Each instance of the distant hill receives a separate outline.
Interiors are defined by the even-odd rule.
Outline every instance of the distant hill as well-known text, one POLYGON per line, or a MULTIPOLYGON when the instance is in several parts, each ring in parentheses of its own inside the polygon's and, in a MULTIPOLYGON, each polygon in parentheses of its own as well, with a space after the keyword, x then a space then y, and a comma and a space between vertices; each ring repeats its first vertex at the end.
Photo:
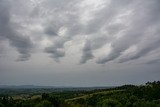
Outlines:
POLYGON ((1 90, 2 89, 6 88, 5 89, 7 88, 12 89, 28 89, 41 88, 46 89, 51 88, 58 89, 56 88, 61 89, 72 89, 85 90, 89 90, 100 89, 113 88, 117 86, 109 86, 95 87, 79 87, 65 86, 43 86, 29 85, 0 85, 1 90))
POLYGON ((0 85, 0 88, 8 88, 21 89, 25 89, 38 88, 57 88, 53 86, 42 86, 28 85, 18 85, 20 86, 13 85, 9 86, 11 85, 0 85))

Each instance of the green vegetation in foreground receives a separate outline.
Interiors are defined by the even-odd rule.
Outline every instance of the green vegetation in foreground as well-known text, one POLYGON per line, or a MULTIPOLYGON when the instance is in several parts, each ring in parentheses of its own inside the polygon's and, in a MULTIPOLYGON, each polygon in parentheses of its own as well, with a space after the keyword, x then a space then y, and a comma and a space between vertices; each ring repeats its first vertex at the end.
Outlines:
POLYGON ((18 95, 14 94, 17 96, 10 95, 6 96, 1 95, 0 98, 0 107, 160 107, 160 81, 156 81, 158 82, 149 82, 142 86, 126 85, 119 87, 108 89, 99 89, 87 91, 82 90, 78 91, 66 91, 47 93, 38 94, 24 95, 26 97, 22 97, 22 95, 18 95))

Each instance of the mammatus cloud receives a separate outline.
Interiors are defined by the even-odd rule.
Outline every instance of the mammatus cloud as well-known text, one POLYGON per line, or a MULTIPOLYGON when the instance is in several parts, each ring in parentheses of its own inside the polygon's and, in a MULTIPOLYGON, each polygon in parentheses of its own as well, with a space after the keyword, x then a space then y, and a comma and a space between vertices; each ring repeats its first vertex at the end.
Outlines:
POLYGON ((65 44, 69 41, 73 42, 75 37, 81 37, 80 40, 84 44, 82 48, 78 47, 76 43, 74 44, 79 50, 80 62, 81 64, 85 64, 89 60, 94 61, 98 64, 104 64, 108 62, 114 62, 123 63, 128 61, 132 61, 143 57, 147 57, 148 54, 153 51, 159 49, 160 43, 160 19, 159 10, 160 12, 159 0, 122 0, 124 1, 118 0, 99 0, 98 2, 87 0, 81 0, 83 1, 75 0, 68 1, 62 0, 42 0, 36 1, 16 0, 16 3, 8 0, 0 0, 0 37, 9 41, 10 45, 14 47, 20 54, 18 61, 24 61, 29 59, 31 55, 31 51, 34 47, 35 51, 38 46, 42 46, 42 52, 48 53, 51 58, 58 62, 62 57, 67 57, 66 52, 65 44), (111 47, 106 47, 109 49, 103 49, 108 43, 111 47), (45 45, 41 44, 42 40, 45 45), (96 55, 96 52, 101 53, 96 55), (19 7, 16 5, 22 5, 19 7))

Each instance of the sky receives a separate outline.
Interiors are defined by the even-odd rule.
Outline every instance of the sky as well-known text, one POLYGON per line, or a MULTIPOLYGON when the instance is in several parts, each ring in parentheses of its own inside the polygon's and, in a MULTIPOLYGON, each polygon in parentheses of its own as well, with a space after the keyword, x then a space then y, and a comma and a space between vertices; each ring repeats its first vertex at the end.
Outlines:
POLYGON ((111 86, 127 84, 134 84, 136 85, 143 84, 149 81, 156 81, 160 80, 160 0, 0 0, 0 85, 23 85, 68 86, 111 86))

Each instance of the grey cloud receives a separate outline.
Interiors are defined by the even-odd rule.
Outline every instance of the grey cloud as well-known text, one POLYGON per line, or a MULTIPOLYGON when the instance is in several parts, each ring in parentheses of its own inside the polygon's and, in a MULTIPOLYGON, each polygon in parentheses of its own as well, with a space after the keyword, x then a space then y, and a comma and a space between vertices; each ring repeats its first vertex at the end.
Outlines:
MULTIPOLYGON (((88 40, 83 39, 85 42, 84 46, 82 50, 80 63, 85 63, 89 60, 96 58, 96 63, 101 64, 117 60, 122 63, 128 61, 138 59, 146 55, 150 52, 157 49, 157 47, 159 44, 159 36, 156 36, 151 33, 145 33, 153 28, 158 30, 154 31, 156 35, 159 35, 158 29, 160 25, 160 20, 159 10, 160 12, 159 0, 151 0, 153 1, 145 0, 122 0, 124 1, 118 0, 115 1, 111 0, 107 5, 108 1, 104 1, 102 5, 105 7, 98 9, 89 10, 89 13, 88 20, 84 23, 82 19, 86 17, 84 13, 88 10, 89 7, 81 7, 83 1, 75 0, 68 1, 62 0, 59 1, 55 0, 49 0, 41 1, 33 3, 28 2, 24 4, 25 0, 17 0, 18 4, 23 4, 21 11, 18 11, 18 8, 10 9, 8 8, 16 7, 16 3, 12 2, 12 6, 9 7, 10 1, 1 0, 0 9, 0 26, 4 26, 0 28, 0 37, 8 40, 11 46, 13 46, 20 54, 18 61, 28 60, 33 46, 32 42, 30 38, 36 38, 34 34, 34 30, 40 31, 41 35, 47 36, 46 38, 51 42, 52 42, 50 46, 43 47, 45 53, 47 53, 53 58, 57 61, 61 58, 65 56, 65 50, 64 46, 67 41, 72 41, 75 36, 87 36, 88 40), (24 32, 17 32, 17 27, 11 22, 12 16, 16 15, 15 16, 23 21, 18 23, 24 25, 28 27, 27 25, 32 26, 32 22, 39 25, 32 28, 27 28, 32 31, 25 31, 30 35, 26 37, 24 32), (100 51, 104 51, 100 48, 107 44, 111 44, 111 51, 108 55, 107 51, 106 54, 99 57, 93 56, 96 49, 99 49, 100 51), (129 55, 125 56, 124 52, 133 46, 138 46, 137 51, 129 55), (143 39, 151 36, 154 36, 153 41, 147 41, 143 42, 143 39), (67 29, 63 35, 59 35, 61 28, 67 29), (123 15, 130 11, 132 12, 126 14, 128 15, 123 15), (26 14, 23 13, 26 12, 26 14)), ((34 43, 40 43, 39 39, 35 39, 34 43)))
MULTIPOLYGON (((160 26, 156 24, 159 23, 160 15, 158 14, 157 13, 159 9, 159 6, 155 5, 160 1, 156 1, 145 2, 139 1, 135 1, 135 5, 132 6, 137 8, 135 10, 134 8, 134 13, 131 20, 132 21, 128 28, 126 29, 125 34, 121 37, 119 39, 115 40, 111 43, 112 49, 109 55, 107 56, 103 56, 97 60, 97 63, 106 63, 110 61, 112 61, 117 58, 121 56, 125 50, 126 50, 133 45, 139 44, 140 41, 144 41, 143 40, 147 34, 145 33, 150 27, 155 26, 156 26, 157 29, 160 26), (142 2, 142 5, 138 5, 141 4, 142 2), (138 16, 140 17, 137 17, 138 16)), ((119 62, 124 62, 129 60, 137 59, 141 57, 143 57, 143 55, 151 51, 157 47, 159 45, 153 41, 151 41, 153 42, 149 44, 151 45, 144 45, 143 48, 138 50, 136 55, 133 56, 128 59, 125 59, 124 57, 123 61, 122 60, 119 62)), ((155 39, 159 39, 158 35, 157 38, 153 38, 155 39)), ((150 34, 150 36, 155 36, 151 34, 150 34)))
POLYGON ((10 19, 11 18, 10 7, 10 2, 2 0, 1 2, 0 0, 0 37, 1 37, 8 40, 11 46, 15 47, 17 51, 21 54, 19 58, 17 59, 20 61, 24 61, 29 59, 30 55, 30 51, 32 47, 32 43, 29 37, 26 37, 21 35, 17 32, 16 31, 14 26, 11 25, 13 25, 10 19))
POLYGON ((90 42, 92 50, 95 50, 100 48, 110 41, 112 39, 106 36, 107 35, 99 34, 101 35, 97 34, 99 35, 94 35, 97 37, 92 37, 90 38, 90 42))
POLYGON ((63 37, 57 37, 56 39, 55 37, 54 43, 51 45, 45 48, 44 51, 45 52, 49 54, 51 54, 51 58, 55 58, 53 59, 57 62, 61 61, 58 59, 61 58, 65 56, 64 43, 70 39, 68 37, 64 38, 66 37, 62 38, 63 37))
POLYGON ((25 61, 29 60, 29 59, 31 55, 26 53, 25 54, 21 54, 17 60, 18 61, 25 61))
POLYGON ((95 50, 100 48, 106 44, 106 43, 111 39, 106 36, 107 35, 100 34, 102 35, 96 34, 94 35, 92 35, 92 37, 87 39, 85 42, 85 43, 82 50, 82 54, 80 62, 82 64, 86 63, 87 61, 94 58, 94 55, 93 54, 95 50))
MULTIPOLYGON (((76 34, 80 35, 84 35, 86 31, 84 30, 85 26, 80 22, 80 17, 78 13, 79 12, 79 8, 78 7, 74 7, 80 2, 76 1, 78 2, 67 2, 64 7, 64 5, 63 4, 63 8, 65 8, 65 12, 61 7, 61 3, 57 8, 57 5, 53 5, 52 3, 52 8, 56 9, 56 12, 52 14, 56 16, 53 20, 50 21, 52 22, 47 23, 47 26, 52 26, 52 29, 46 29, 46 33, 49 35, 51 35, 53 33, 58 32, 60 28, 64 26, 65 27, 67 28, 67 33, 65 35, 65 41, 63 37, 57 37, 60 38, 58 43, 57 41, 55 44, 54 42, 54 46, 51 46, 55 49, 58 48, 56 43, 60 44, 59 43, 60 41, 60 43, 64 45, 69 39, 70 41, 72 37, 78 35, 76 34), (65 13, 66 10, 69 13, 65 13), (61 40, 60 39, 63 39, 63 41, 61 40), (62 9, 57 9, 60 8, 62 9), (78 14, 75 14, 76 13, 78 14)), ((46 27, 49 28, 51 27, 46 27)), ((50 45, 49 47, 51 47, 50 45)), ((57 56, 56 54, 55 56, 57 56)))
POLYGON ((110 55, 104 56, 103 56, 97 59, 99 60, 95 61, 100 64, 107 63, 105 62, 111 61, 119 57, 122 53, 124 51, 130 47, 132 45, 138 41, 139 37, 138 37, 135 39, 134 40, 135 36, 137 36, 140 34, 137 35, 133 33, 133 34, 129 36, 125 36, 115 40, 112 42, 111 41, 111 46, 112 48, 110 53, 108 54, 110 55), (129 42, 125 42, 129 40, 130 40, 129 42))
POLYGON ((113 25, 106 26, 107 31, 109 35, 115 35, 121 31, 127 28, 126 27, 126 26, 122 24, 111 24, 113 25))
POLYGON ((120 64, 121 63, 129 61, 138 59, 145 56, 146 55, 150 52, 155 50, 155 49, 159 48, 160 44, 160 38, 158 38, 152 41, 152 39, 148 37, 147 41, 143 40, 142 44, 138 44, 137 47, 137 52, 136 50, 135 54, 132 55, 132 54, 128 57, 126 57, 119 59, 120 64))
MULTIPOLYGON (((93 51, 93 50, 101 48, 104 45, 108 43, 106 42, 110 42, 109 40, 111 40, 112 36, 119 33, 119 32, 125 28, 125 25, 119 24, 110 24, 117 15, 121 13, 123 9, 128 8, 128 7, 131 3, 131 1, 126 2, 122 3, 123 2, 117 1, 118 2, 111 1, 111 3, 107 6, 96 12, 95 13, 93 19, 90 20, 87 24, 87 26, 85 26, 85 30, 84 34, 90 35, 94 35, 97 33, 98 34, 97 36, 96 34, 97 38, 94 38, 94 39, 91 44, 92 44, 91 50, 93 51), (103 28, 105 32, 108 32, 108 34, 107 33, 105 34, 100 33, 103 28), (104 38, 98 38, 99 35, 100 36, 102 35, 103 37, 104 38), (105 37, 107 36, 105 35, 109 35, 109 37, 105 37), (101 41, 98 40, 102 39, 101 40, 101 41), (108 40, 107 40, 105 39, 110 39, 108 40)), ((102 62, 106 62, 105 59, 106 60, 104 56, 103 55, 101 60, 103 60, 102 62)), ((100 62, 102 61, 97 61, 97 63, 102 63, 100 62)), ((92 41, 92 36, 91 39, 92 41)), ((82 58, 83 60, 83 57, 82 58)))
POLYGON ((44 52, 51 54, 51 56, 49 57, 54 58, 55 61, 58 62, 59 62, 59 58, 60 58, 65 56, 64 45, 64 44, 66 40, 65 38, 61 39, 63 38, 57 38, 57 40, 55 40, 53 45, 50 46, 45 48, 44 52))
POLYGON ((58 36, 56 31, 51 27, 49 27, 45 29, 45 33, 48 35, 53 36, 58 36))
MULTIPOLYGON (((90 47, 90 51, 84 51, 85 47, 89 44, 84 45, 84 49, 82 51, 81 63, 85 63, 88 60, 93 58, 93 54, 94 50, 101 48, 104 45, 108 43, 106 42, 110 42, 112 48, 110 54, 107 56, 102 56, 98 58, 97 59, 97 63, 107 63, 108 61, 112 61, 121 56, 125 50, 126 50, 133 45, 138 44, 145 36, 145 31, 148 30, 149 26, 151 26, 160 20, 153 14, 157 14, 159 8, 158 8, 154 6, 159 1, 151 1, 149 2, 139 1, 126 0, 122 2, 120 1, 111 1, 109 5, 97 11, 93 14, 93 18, 84 25, 80 23, 80 16, 77 14, 64 14, 63 9, 61 10, 57 9, 57 11, 61 12, 57 14, 57 16, 62 12, 61 16, 65 17, 61 20, 55 19, 48 25, 52 24, 52 26, 56 28, 57 24, 59 25, 58 29, 54 30, 50 30, 53 34, 58 31, 61 27, 65 26, 67 29, 66 39, 62 42, 63 46, 67 41, 72 39, 73 36, 78 35, 88 35, 90 40, 91 40, 90 47), (131 18, 129 26, 126 26, 125 23, 117 24, 112 24, 115 20, 117 16, 121 14, 126 10, 128 9, 133 10, 133 13, 128 17, 131 18), (120 31, 124 31, 124 34, 119 38, 118 39, 114 38, 113 40, 109 41, 105 40, 104 42, 96 43, 98 42, 98 38, 94 38, 93 34, 94 36, 95 34, 104 35, 110 35, 110 38, 115 35, 119 33, 120 31), (102 34, 100 30, 107 32, 106 34, 102 34), (95 40, 92 40, 93 37, 95 40), (154 15, 149 15, 152 14, 154 15)), ((69 9, 68 6, 72 4, 71 3, 67 3, 64 8, 70 12, 72 13, 77 12, 80 10, 79 9, 75 7, 73 7, 69 9)), ((53 49, 57 50, 56 49, 56 43, 54 43, 53 49)), ((136 57, 135 55, 135 58, 131 58, 131 59, 135 59, 141 57, 141 56, 136 57)), ((54 51, 53 54, 58 57, 54 51)), ((130 21, 126 19, 126 21, 128 21, 129 22, 130 21)), ((59 38, 60 42, 62 41, 59 38)))
POLYGON ((59 62, 59 58, 62 57, 66 56, 65 55, 65 51, 61 48, 56 48, 58 47, 54 48, 54 46, 52 47, 53 46, 45 48, 45 52, 50 53, 52 55, 49 57, 55 58, 53 59, 57 62, 59 62))
MULTIPOLYGON (((132 0, 128 1, 130 0, 124 0, 128 2, 123 2, 119 0, 117 1, 112 1, 108 4, 110 5, 104 6, 106 7, 99 10, 100 11, 95 12, 92 19, 88 22, 86 27, 85 28, 85 33, 87 34, 91 34, 99 32, 99 30, 103 27, 108 26, 110 22, 114 21, 114 18, 119 14, 124 11, 123 10, 123 9, 127 9, 130 5, 132 2, 132 0)), ((117 28, 119 26, 118 24, 117 28)), ((115 28, 117 27, 115 26, 114 26, 115 28)), ((107 28, 106 30, 108 30, 107 28)))
POLYGON ((83 52, 82 55, 80 63, 82 64, 87 62, 88 60, 93 58, 94 57, 92 53, 92 50, 90 41, 86 41, 86 43, 84 45, 82 52, 83 52))
POLYGON ((15 38, 13 35, 11 39, 11 36, 9 39, 11 46, 12 46, 16 47, 17 51, 21 54, 18 59, 18 61, 25 61, 29 59, 31 55, 30 54, 31 50, 33 46, 33 45, 30 39, 25 37, 21 37, 16 35, 15 38))
MULTIPOLYGON (((51 23, 47 23, 50 25, 54 26, 56 29, 57 23, 60 26, 65 26, 67 28, 67 32, 66 36, 68 37, 64 42, 63 44, 69 40, 71 40, 72 37, 78 35, 95 35, 95 34, 99 36, 99 35, 101 36, 100 30, 101 28, 106 26, 107 29, 107 26, 109 30, 108 31, 109 33, 113 33, 115 34, 119 32, 115 32, 116 29, 120 31, 122 29, 123 29, 122 25, 118 24, 111 25, 109 26, 105 24, 107 24, 111 21, 113 17, 115 17, 117 13, 119 13, 120 7, 124 7, 123 6, 123 5, 127 5, 130 3, 122 4, 119 8, 115 2, 112 2, 110 8, 106 7, 105 8, 94 13, 93 19, 89 21, 89 22, 84 25, 80 22, 80 15, 78 13, 81 8, 73 7, 75 6, 71 7, 68 8, 68 6, 72 4, 73 3, 67 3, 63 8, 67 7, 66 8, 65 12, 66 11, 69 11, 69 14, 64 14, 66 13, 62 11, 64 10, 59 10, 59 12, 61 12, 56 15, 57 17, 53 19, 51 23), (59 18, 58 17, 60 13, 63 18, 64 19, 59 18), (57 21, 56 18, 58 18, 59 19, 57 21), (74 13, 77 12, 77 14, 74 13), (115 8, 116 6, 116 10, 115 8)), ((95 43, 95 41, 100 41, 98 40, 94 40, 93 43, 90 44, 95 46, 90 47, 94 50, 97 49, 99 46, 99 48, 105 44, 104 42, 95 43)), ((84 56, 83 58, 85 52, 83 50, 83 54, 81 59, 83 59, 85 60, 79 62, 85 62, 89 59, 84 59, 85 58, 84 56)), ((60 27, 57 28, 56 31, 57 33, 60 27)), ((79 3, 77 2, 73 5, 77 5, 79 3)), ((51 30, 54 32, 55 32, 55 30, 51 30)), ((90 59, 92 57, 88 58, 90 59)), ((55 45, 54 48, 56 47, 55 45)), ((104 35, 103 33, 102 35, 104 35)), ((88 55, 90 56, 92 55, 88 55)))
MULTIPOLYGON (((52 57, 56 60, 60 58, 65 56, 65 52, 59 51, 60 50, 64 50, 64 44, 68 41, 72 39, 72 37, 76 35, 81 33, 82 25, 80 24, 78 14, 75 14, 75 12, 78 12, 77 7, 75 7, 78 2, 79 1, 76 0, 71 1, 73 2, 66 2, 65 5, 60 3, 58 6, 53 4, 52 3, 52 8, 55 9, 55 13, 54 11, 50 16, 54 18, 45 24, 47 25, 46 29, 47 28, 45 33, 49 35, 57 35, 57 36, 56 40, 53 40, 53 45, 50 46, 45 48, 45 52, 50 53, 52 57), (67 31, 64 36, 59 36, 58 33, 62 27, 64 27, 68 30, 67 31), (63 7, 64 9, 64 10, 62 9, 63 7), (77 2, 76 2, 74 1, 78 1, 77 2)), ((58 3, 60 2, 55 2, 58 3)), ((49 2, 51 2, 50 0, 49 2)))
POLYGON ((160 63, 160 59, 155 59, 153 60, 149 61, 145 64, 159 64, 160 63))

